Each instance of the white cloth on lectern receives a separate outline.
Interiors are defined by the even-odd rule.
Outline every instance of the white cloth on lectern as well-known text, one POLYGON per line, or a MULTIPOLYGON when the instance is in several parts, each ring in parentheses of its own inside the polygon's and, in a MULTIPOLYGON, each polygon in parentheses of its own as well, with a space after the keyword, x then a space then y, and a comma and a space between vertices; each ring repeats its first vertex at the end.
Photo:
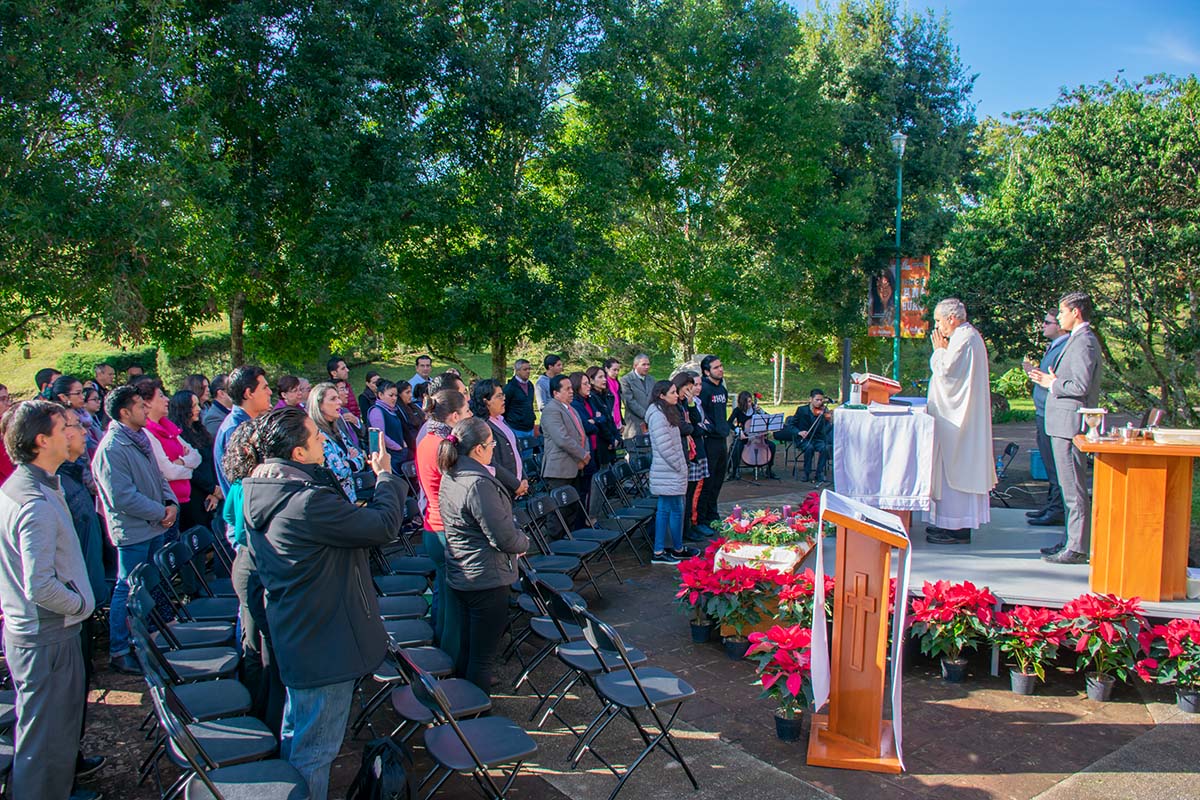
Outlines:
POLYGON ((935 503, 943 499, 943 487, 948 485, 962 493, 987 495, 997 482, 993 457, 990 391, 987 350, 982 338, 974 327, 964 321, 952 334, 946 349, 935 348, 930 359, 931 375, 928 392, 928 410, 935 423, 932 496, 935 503))
MULTIPOLYGON (((893 738, 898 761, 904 770, 902 731, 902 696, 903 644, 907 627, 908 591, 911 567, 911 543, 901 551, 895 592, 896 606, 893 616, 892 645, 891 697, 893 738)), ((816 540, 814 615, 810 649, 810 672, 813 691, 813 710, 819 713, 828 702, 831 682, 830 669, 830 644, 827 640, 827 629, 825 608, 823 535, 819 531, 816 540)), ((833 510, 846 516, 868 520, 908 540, 900 519, 893 514, 876 509, 834 492, 822 490, 817 524, 823 526, 826 510, 833 510)))
POLYGON ((894 510, 925 511, 930 509, 932 461, 934 445, 934 420, 921 409, 903 409, 903 413, 873 413, 868 410, 842 408, 834 411, 834 486, 837 493, 875 507, 894 510))

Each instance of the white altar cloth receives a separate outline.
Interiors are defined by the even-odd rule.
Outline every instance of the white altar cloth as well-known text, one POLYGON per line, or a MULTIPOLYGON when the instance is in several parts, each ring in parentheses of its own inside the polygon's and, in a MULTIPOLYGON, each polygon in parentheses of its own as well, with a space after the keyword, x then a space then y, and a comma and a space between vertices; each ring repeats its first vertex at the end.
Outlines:
POLYGON ((874 413, 866 409, 849 409, 842 407, 834 411, 834 483, 836 492, 876 508, 903 511, 929 511, 931 507, 932 464, 934 421, 923 408, 908 408, 898 412, 889 408, 888 413, 874 413))

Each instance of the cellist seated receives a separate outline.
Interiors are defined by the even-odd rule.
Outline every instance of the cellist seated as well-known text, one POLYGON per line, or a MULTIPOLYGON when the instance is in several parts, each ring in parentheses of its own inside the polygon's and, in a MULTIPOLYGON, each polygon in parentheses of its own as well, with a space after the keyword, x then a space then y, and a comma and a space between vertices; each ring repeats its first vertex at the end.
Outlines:
POLYGON ((754 416, 767 416, 758 406, 759 395, 743 390, 738 396, 736 406, 730 415, 729 422, 735 433, 733 448, 730 459, 730 478, 737 481, 742 466, 755 466, 755 462, 745 461, 743 457, 748 454, 747 447, 753 443, 755 452, 764 445, 769 451, 769 457, 765 464, 758 462, 758 466, 766 466, 768 477, 775 478, 773 468, 777 445, 764 433, 748 437, 745 431, 746 423, 754 416))
POLYGON ((803 455, 803 481, 823 481, 832 449, 832 418, 825 410, 826 398, 824 392, 817 387, 810 391, 810 401, 808 405, 800 406, 788 422, 795 428, 795 440, 803 455), (817 466, 815 474, 812 469, 813 454, 818 454, 817 466))

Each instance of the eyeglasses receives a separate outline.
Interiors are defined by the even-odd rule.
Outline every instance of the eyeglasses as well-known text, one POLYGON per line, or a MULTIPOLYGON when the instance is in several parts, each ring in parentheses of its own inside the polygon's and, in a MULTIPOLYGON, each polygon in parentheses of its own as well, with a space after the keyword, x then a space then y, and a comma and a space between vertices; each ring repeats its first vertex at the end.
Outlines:
POLYGON ((1044 319, 1044 324, 1057 324, 1057 319, 1055 318, 1046 318, 1048 319, 1044 319))
POLYGON ((72 391, 67 393, 68 396, 82 396, 83 392, 82 390, 77 390, 79 391, 72 391))
POLYGON ((66 428, 72 428, 83 429, 83 425, 79 423, 67 423, 63 426, 66 428))

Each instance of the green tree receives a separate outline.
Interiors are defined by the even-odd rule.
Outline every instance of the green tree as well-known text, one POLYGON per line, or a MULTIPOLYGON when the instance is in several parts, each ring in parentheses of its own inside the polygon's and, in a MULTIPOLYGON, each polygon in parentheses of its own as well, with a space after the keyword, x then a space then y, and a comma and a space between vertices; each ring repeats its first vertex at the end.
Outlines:
POLYGON ((508 371, 508 355, 521 338, 558 335, 573 328, 583 308, 581 292, 597 242, 588 232, 587 198, 580 195, 563 160, 565 96, 576 77, 579 53, 591 43, 595 23, 587 4, 576 0, 485 0, 477 4, 431 3, 424 10, 439 47, 438 67, 431 78, 431 96, 422 110, 423 163, 418 179, 427 192, 417 224, 390 240, 388 253, 402 288, 393 295, 395 324, 391 331, 398 340, 426 344, 433 353, 452 360, 458 348, 489 348, 496 378, 508 371))
POLYGON ((843 244, 844 270, 830 286, 828 326, 845 336, 862 329, 867 276, 895 262, 896 157, 888 140, 895 131, 909 136, 903 166, 902 249, 905 255, 933 254, 940 248, 961 204, 961 197, 972 174, 975 121, 970 95, 975 77, 966 72, 950 36, 948 17, 901 12, 898 0, 847 0, 832 10, 824 6, 804 17, 799 62, 821 75, 823 93, 835 103, 840 122, 838 146, 831 166, 835 179, 829 196, 852 207, 859 206, 843 244))
POLYGON ((977 310, 983 332, 1003 350, 1029 346, 1038 316, 1068 290, 1090 291, 1097 305, 1097 331, 1104 347, 1107 374, 1138 406, 1161 405, 1177 420, 1199 423, 1200 323, 1200 200, 1196 190, 1200 158, 1200 86, 1194 76, 1182 79, 1160 76, 1139 83, 1107 82, 1066 92, 1051 109, 1020 115, 1012 129, 991 133, 991 163, 984 175, 986 188, 950 238, 936 283, 940 291, 959 293, 977 310))
POLYGON ((776 346, 790 320, 807 317, 812 292, 829 274, 841 209, 827 202, 828 165, 835 136, 833 117, 813 77, 796 69, 791 59, 799 40, 795 15, 784 5, 768 0, 740 4, 719 0, 667 0, 629 6, 605 20, 604 40, 581 71, 577 111, 581 133, 603 157, 599 168, 591 164, 582 178, 610 203, 612 263, 595 277, 596 294, 605 298, 598 320, 610 332, 635 338, 649 332, 672 346, 682 361, 721 340, 739 337, 766 352, 776 346))

